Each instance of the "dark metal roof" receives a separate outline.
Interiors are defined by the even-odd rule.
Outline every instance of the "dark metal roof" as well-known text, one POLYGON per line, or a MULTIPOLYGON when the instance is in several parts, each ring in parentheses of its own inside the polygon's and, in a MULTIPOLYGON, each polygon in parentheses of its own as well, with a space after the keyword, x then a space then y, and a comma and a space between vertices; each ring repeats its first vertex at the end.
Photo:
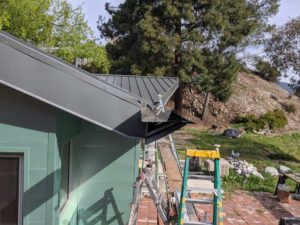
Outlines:
POLYGON ((179 83, 178 79, 173 77, 155 77, 143 76, 121 75, 96 75, 101 80, 110 83, 123 90, 131 95, 152 106, 157 104, 159 101, 158 95, 161 95, 163 102, 166 103, 173 94, 177 88, 179 83))
POLYGON ((106 78, 114 78, 114 82, 109 82, 74 66, 40 50, 39 49, 8 34, 0 31, 0 83, 12 88, 46 103, 106 129, 111 130, 128 137, 137 137, 146 138, 148 123, 141 121, 141 107, 146 104, 150 110, 157 110, 157 103, 156 94, 162 94, 162 98, 166 100, 170 98, 178 86, 178 81, 174 78, 157 78, 139 77, 129 78, 127 76, 122 77, 111 75, 106 78), (132 81, 136 81, 137 88, 128 85, 132 85, 132 81), (127 87, 125 80, 127 78, 127 87))

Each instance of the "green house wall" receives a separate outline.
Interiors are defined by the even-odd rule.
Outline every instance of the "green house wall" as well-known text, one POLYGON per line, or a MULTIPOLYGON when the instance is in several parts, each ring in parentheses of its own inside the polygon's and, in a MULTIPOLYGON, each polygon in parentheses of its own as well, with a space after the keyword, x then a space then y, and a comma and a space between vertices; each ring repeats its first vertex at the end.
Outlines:
POLYGON ((34 225, 55 224, 55 206, 54 202, 57 201, 56 190, 57 170, 54 159, 58 154, 57 142, 55 133, 56 127, 56 113, 55 109, 11 89, 0 86, 0 154, 12 154, 21 155, 23 160, 23 214, 23 225, 34 225))
POLYGON ((132 185, 138 173, 137 166, 138 155, 137 140, 129 139, 93 125, 69 114, 62 112, 39 101, 11 89, 0 86, 0 154, 12 153, 22 155, 24 167, 23 178, 23 225, 87 225, 126 224, 128 220, 130 204, 132 197, 132 185), (60 173, 61 166, 60 155, 60 145, 71 139, 71 191, 70 198, 64 209, 60 213, 59 208, 60 173))
MULTIPOLYGON (((91 224, 95 225, 116 224, 120 225, 128 223, 130 204, 132 198, 133 190, 132 186, 138 173, 137 166, 138 154, 137 141, 133 139, 128 139, 86 122, 82 122, 81 131, 72 141, 72 163, 71 178, 72 190, 70 204, 66 209, 66 213, 69 219, 72 213, 73 220, 70 224, 84 225, 91 224), (88 221, 94 221, 89 224, 88 221)), ((62 217, 62 224, 66 224, 68 220, 64 221, 62 217)))

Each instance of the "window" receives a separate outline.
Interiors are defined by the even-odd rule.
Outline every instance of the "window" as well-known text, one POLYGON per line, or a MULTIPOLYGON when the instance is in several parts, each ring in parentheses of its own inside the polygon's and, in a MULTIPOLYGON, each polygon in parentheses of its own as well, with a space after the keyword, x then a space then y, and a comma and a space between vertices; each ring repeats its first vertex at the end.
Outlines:
POLYGON ((5 224, 14 225, 18 225, 22 223, 21 216, 21 200, 20 198, 22 189, 21 182, 21 174, 22 170, 21 157, 17 156, 0 156, 0 225, 7 225, 5 224))
POLYGON ((66 203, 69 198, 70 180, 70 161, 71 149, 71 145, 69 141, 61 146, 61 179, 60 198, 60 209, 62 209, 66 203))

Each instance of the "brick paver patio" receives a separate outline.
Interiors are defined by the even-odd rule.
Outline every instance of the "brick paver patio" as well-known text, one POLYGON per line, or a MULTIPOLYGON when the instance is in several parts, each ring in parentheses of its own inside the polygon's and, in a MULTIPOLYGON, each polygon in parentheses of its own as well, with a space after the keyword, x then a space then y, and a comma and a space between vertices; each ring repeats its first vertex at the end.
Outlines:
MULTIPOLYGON (((237 191, 233 196, 223 199, 224 223, 226 225, 253 225, 257 224, 266 225, 278 225, 280 217, 288 216, 286 217, 295 216, 300 217, 300 201, 293 200, 291 204, 281 203, 279 202, 276 197, 269 193, 260 192, 247 194, 249 193, 242 191, 237 191)), ((152 200, 148 197, 144 198, 140 207, 138 221, 138 225, 147 225, 162 224, 162 222, 158 223, 158 216, 154 205, 152 200)), ((203 219, 205 216, 205 212, 207 212, 207 216, 208 221, 212 221, 212 206, 204 205, 197 205, 197 212, 199 219, 203 219)))

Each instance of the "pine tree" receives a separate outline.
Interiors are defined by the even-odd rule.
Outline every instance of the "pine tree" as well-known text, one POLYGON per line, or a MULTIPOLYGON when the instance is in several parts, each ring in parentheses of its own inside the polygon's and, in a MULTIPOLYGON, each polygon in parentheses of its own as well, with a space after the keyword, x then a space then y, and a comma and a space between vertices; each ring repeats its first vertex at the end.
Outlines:
MULTIPOLYGON (((183 1, 179 0, 127 0, 117 8, 110 7, 107 3, 106 8, 111 17, 107 22, 99 21, 99 29, 103 37, 109 39, 107 50, 112 63, 112 73, 172 76, 179 77, 182 85, 192 82, 191 76, 195 73, 200 74, 207 69, 211 71, 214 68, 205 68, 205 64, 207 51, 222 58, 226 61, 235 56, 236 51, 267 29, 267 18, 278 10, 278 0, 224 0, 220 1, 194 0, 183 1)), ((181 111, 182 95, 181 88, 178 88, 175 100, 175 108, 181 111)), ((227 85, 231 86, 235 76, 231 75, 226 83, 212 82, 213 85, 227 85)), ((221 86, 209 88, 216 90, 227 92, 228 87, 221 86)), ((218 68, 222 68, 221 64, 218 68)))

